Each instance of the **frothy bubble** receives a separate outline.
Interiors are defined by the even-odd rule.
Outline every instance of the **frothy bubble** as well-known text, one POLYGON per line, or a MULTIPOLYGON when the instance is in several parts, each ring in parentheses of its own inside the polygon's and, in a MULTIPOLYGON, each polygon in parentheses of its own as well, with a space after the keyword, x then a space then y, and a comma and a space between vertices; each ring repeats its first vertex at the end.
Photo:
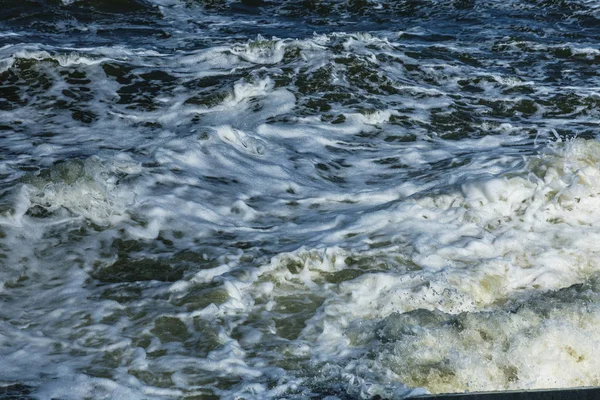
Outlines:
POLYGON ((113 173, 129 174, 139 172, 138 167, 124 157, 114 161, 112 166, 108 167, 97 158, 69 160, 58 163, 52 167, 24 177, 22 181, 25 186, 29 205, 28 209, 33 215, 42 217, 47 215, 60 214, 62 210, 66 210, 76 217, 82 217, 100 226, 115 224, 126 218, 127 207, 135 200, 134 196, 119 190, 118 177, 113 173))

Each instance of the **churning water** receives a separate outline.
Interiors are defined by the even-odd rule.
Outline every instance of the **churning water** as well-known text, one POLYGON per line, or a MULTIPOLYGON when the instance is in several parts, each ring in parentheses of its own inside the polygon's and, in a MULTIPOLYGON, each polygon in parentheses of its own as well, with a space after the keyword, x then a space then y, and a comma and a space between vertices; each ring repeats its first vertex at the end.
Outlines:
POLYGON ((34 399, 343 399, 400 398, 416 393, 563 387, 600 385, 600 71, 600 2, 591 0, 275 0, 262 2, 223 0, 2 0, 0 10, 0 385, 22 384, 34 399))

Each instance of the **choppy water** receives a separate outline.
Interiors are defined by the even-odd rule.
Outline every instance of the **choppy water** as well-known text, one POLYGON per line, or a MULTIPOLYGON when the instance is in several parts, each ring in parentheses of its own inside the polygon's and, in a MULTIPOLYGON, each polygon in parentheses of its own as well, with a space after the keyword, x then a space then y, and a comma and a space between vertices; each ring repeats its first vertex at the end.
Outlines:
POLYGON ((3 0, 0 9, 0 385, 22 384, 38 399, 340 399, 401 398, 414 393, 543 388, 600 385, 600 144, 597 139, 600 101, 600 3, 594 0, 419 0, 284 0, 245 4, 232 0, 3 0))

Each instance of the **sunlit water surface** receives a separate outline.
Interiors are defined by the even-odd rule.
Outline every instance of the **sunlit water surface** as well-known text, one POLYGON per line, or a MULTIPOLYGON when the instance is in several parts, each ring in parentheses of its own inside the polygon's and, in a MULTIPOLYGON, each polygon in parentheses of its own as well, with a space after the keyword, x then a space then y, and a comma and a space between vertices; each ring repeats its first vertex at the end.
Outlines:
POLYGON ((546 388, 600 385, 600 144, 597 139, 600 101, 600 3, 594 0, 398 0, 287 0, 245 4, 232 0, 4 0, 0 12, 0 385, 18 385, 34 399, 352 399, 399 398, 417 393, 546 388))

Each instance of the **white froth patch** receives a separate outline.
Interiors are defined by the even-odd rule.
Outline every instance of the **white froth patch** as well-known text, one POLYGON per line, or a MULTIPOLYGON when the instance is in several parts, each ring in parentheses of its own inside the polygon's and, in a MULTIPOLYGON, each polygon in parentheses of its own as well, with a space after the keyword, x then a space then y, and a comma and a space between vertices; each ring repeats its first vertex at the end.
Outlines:
POLYGON ((14 64, 15 58, 13 57, 7 57, 9 58, 4 58, 0 60, 0 73, 2 73, 10 69, 14 64))
MULTIPOLYGON (((374 212, 357 220, 347 231, 385 232, 384 237, 393 239, 390 244, 354 255, 335 247, 325 251, 303 249, 297 252, 278 256, 255 277, 261 285, 275 281, 256 298, 270 298, 266 310, 277 309, 283 288, 301 293, 321 294, 326 299, 307 322, 300 337, 316 344, 312 359, 323 362, 336 358, 356 357, 357 352, 374 351, 379 356, 372 362, 362 358, 357 364, 388 372, 400 383, 424 387, 433 392, 546 388, 595 385, 600 383, 597 349, 600 343, 596 333, 600 324, 599 302, 595 293, 582 307, 573 289, 550 293, 588 280, 600 271, 600 259, 596 248, 600 235, 597 210, 600 206, 600 142, 575 140, 552 145, 514 172, 465 182, 450 193, 420 197, 402 202, 394 209, 374 212), (369 265, 368 271, 337 280, 331 278, 347 269, 356 268, 355 263, 369 265), (502 307, 515 301, 524 305, 515 312, 502 307), (403 327, 408 317, 418 321, 408 328, 403 327), (386 265, 385 269, 376 272, 377 265, 386 265)), ((380 383, 370 382, 384 392, 380 383)), ((348 370, 349 377, 359 372, 348 370)))
POLYGON ((50 60, 57 62, 61 67, 84 66, 92 66, 115 60, 120 61, 128 61, 136 57, 143 64, 145 58, 153 57, 154 58, 166 56, 154 50, 138 49, 131 49, 120 46, 107 46, 92 48, 81 47, 83 48, 74 47, 54 48, 40 45, 24 44, 15 44, 13 45, 7 45, 0 48, 0 73, 11 68, 16 60, 20 59, 41 61, 50 60))
POLYGON ((64 67, 76 65, 93 65, 98 64, 111 59, 103 57, 98 57, 86 56, 75 52, 63 54, 52 54, 47 51, 35 49, 36 48, 25 48, 12 53, 11 57, 1 60, 8 65, 7 69, 11 67, 15 60, 19 58, 26 59, 31 59, 40 61, 43 60, 54 60, 64 67))
POLYGON ((232 104, 230 105, 236 105, 248 99, 259 96, 264 96, 268 94, 272 91, 274 86, 274 82, 271 79, 267 78, 252 83, 243 81, 238 82, 234 85, 233 92, 229 99, 232 104))
POLYGON ((232 54, 236 55, 246 61, 257 64, 273 64, 278 63, 283 59, 286 46, 285 42, 276 38, 268 40, 259 35, 256 40, 252 40, 242 46, 241 44, 235 45, 230 50, 232 54))
POLYGON ((249 135, 243 131, 227 126, 221 126, 216 128, 216 132, 218 136, 223 142, 228 143, 243 151, 251 154, 255 156, 262 156, 265 152, 265 144, 261 140, 249 135))
POLYGON ((93 158, 83 161, 77 160, 61 163, 37 175, 28 176, 24 178, 30 208, 36 206, 42 207, 47 213, 53 213, 64 209, 76 216, 85 218, 99 225, 108 225, 117 223, 125 218, 127 206, 134 201, 134 194, 121 191, 117 185, 114 173, 133 174, 140 172, 140 167, 127 156, 123 155, 115 158, 114 163, 107 165, 103 164, 99 159, 93 158))
MULTIPOLYGON (((367 32, 359 32, 349 35, 338 34, 334 34, 331 36, 346 37, 346 39, 343 44, 345 51, 364 51, 367 46, 375 47, 379 49, 388 49, 393 48, 389 41, 385 38, 380 38, 373 35, 367 32)), ((374 56, 371 60, 377 64, 377 59, 374 56)))
MULTIPOLYGON (((552 388, 582 386, 596 386, 600 383, 599 363, 596 351, 600 343, 597 333, 600 322, 597 299, 590 303, 585 294, 583 299, 571 297, 572 293, 560 293, 554 297, 541 298, 521 307, 516 311, 499 311, 463 314, 454 316, 420 310, 407 314, 393 314, 381 321, 376 329, 376 334, 382 342, 377 362, 382 364, 397 373, 402 381, 412 386, 424 386, 433 392, 479 391, 552 388), (587 306, 581 305, 582 300, 587 306)), ((358 330, 350 334, 358 340, 364 340, 366 332, 358 330)))
POLYGON ((338 248, 333 247, 328 249, 307 251, 304 247, 292 253, 283 254, 272 259, 270 264, 261 270, 261 274, 267 273, 278 282, 301 282, 305 285, 314 287, 318 282, 322 282, 323 274, 338 271, 345 267, 344 258, 345 252, 338 248))
POLYGON ((163 389, 150 387, 146 387, 137 380, 132 377, 126 382, 118 383, 112 380, 108 379, 92 377, 81 374, 73 374, 73 371, 64 371, 65 375, 71 375, 70 379, 63 378, 55 382, 44 385, 36 392, 36 397, 43 398, 59 398, 67 400, 75 400, 85 398, 92 398, 100 400, 122 400, 155 399, 174 398, 182 396, 183 393, 179 390, 173 389, 163 389))
POLYGON ((368 125, 379 125, 388 122, 391 116, 397 114, 396 112, 389 110, 378 110, 372 113, 358 114, 354 114, 350 116, 355 118, 368 125))

